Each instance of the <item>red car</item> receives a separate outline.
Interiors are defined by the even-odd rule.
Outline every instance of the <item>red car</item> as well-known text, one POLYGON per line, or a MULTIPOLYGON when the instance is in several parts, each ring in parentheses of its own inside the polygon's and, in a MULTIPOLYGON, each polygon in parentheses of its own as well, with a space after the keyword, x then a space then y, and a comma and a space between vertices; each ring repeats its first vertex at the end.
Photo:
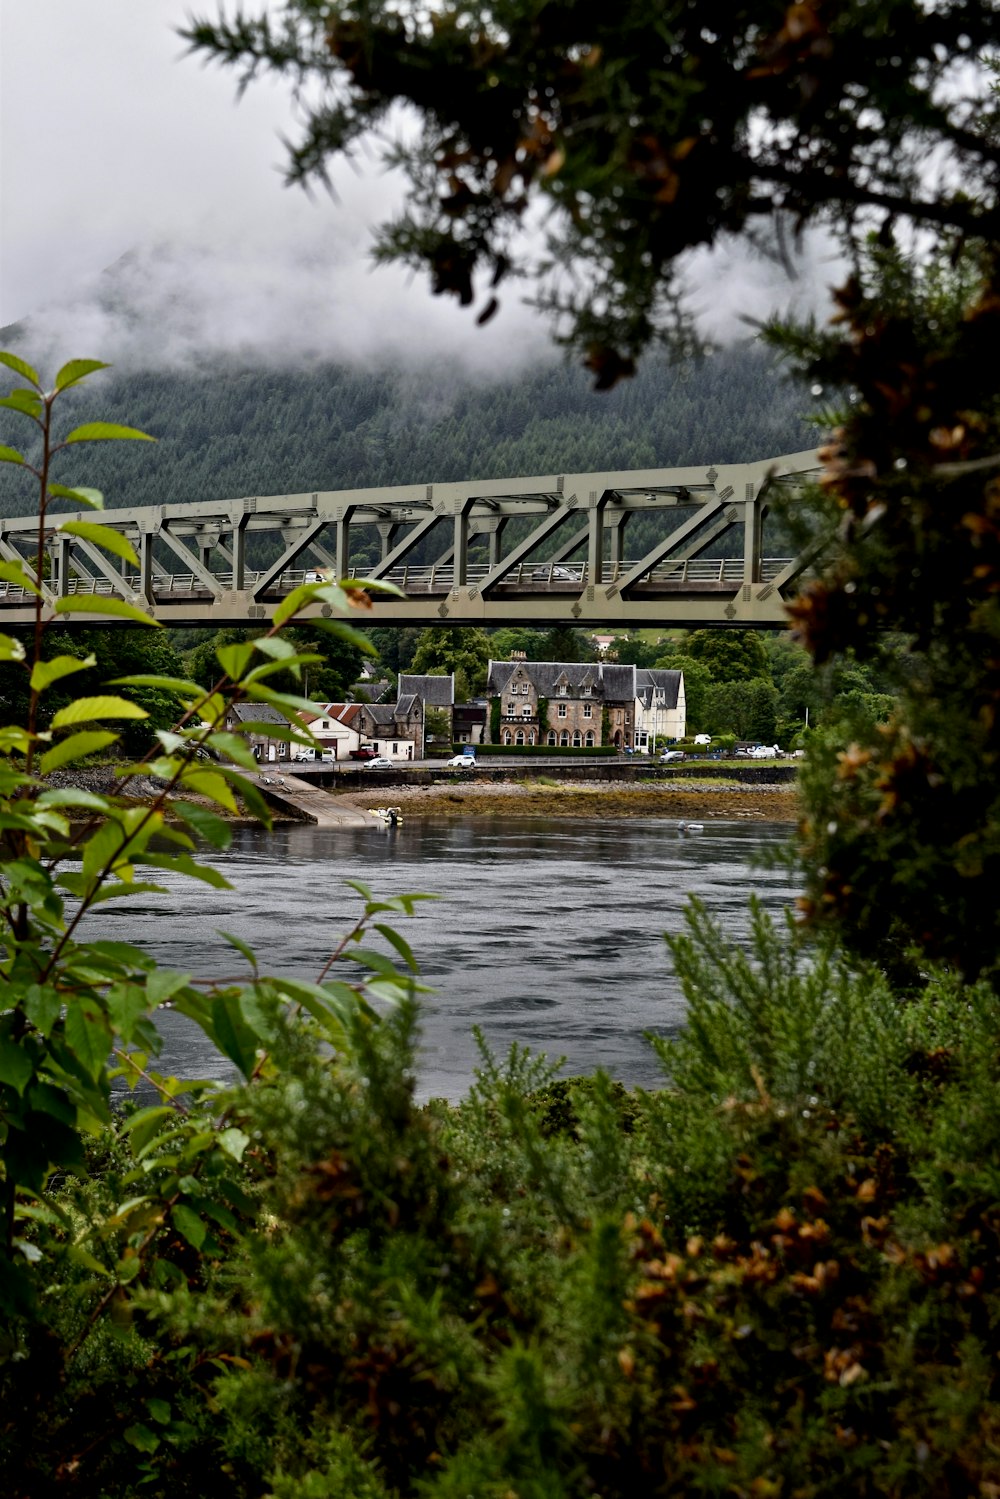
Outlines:
POLYGON ((353 760, 367 761, 378 757, 378 750, 370 746, 364 746, 349 752, 349 757, 353 760))

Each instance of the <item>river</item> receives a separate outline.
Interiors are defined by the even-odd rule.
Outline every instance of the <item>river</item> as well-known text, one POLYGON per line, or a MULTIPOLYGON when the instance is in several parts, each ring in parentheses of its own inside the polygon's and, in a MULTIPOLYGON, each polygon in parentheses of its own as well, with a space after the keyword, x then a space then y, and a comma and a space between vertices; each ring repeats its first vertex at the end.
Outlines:
MULTIPOLYGON (((514 1041, 565 1060, 570 1074, 602 1067, 629 1085, 656 1086, 660 1073, 644 1033, 674 1033, 683 1021, 684 1003, 662 935, 681 931, 687 895, 697 895, 736 941, 747 932, 749 894, 755 892, 772 912, 786 907, 797 894, 784 870, 755 867, 755 858, 788 839, 787 825, 711 821, 689 834, 664 819, 568 821, 506 818, 406 822, 399 828, 320 829, 303 825, 236 829, 231 848, 212 860, 235 887, 228 893, 168 874, 169 895, 101 907, 89 920, 107 937, 140 943, 166 966, 203 976, 238 972, 242 962, 217 933, 221 927, 255 947, 264 970, 315 978, 339 937, 360 913, 360 900, 344 881, 362 879, 379 895, 432 891, 439 899, 417 904, 415 917, 394 920, 419 959, 422 979, 435 989, 425 1002, 419 1095, 457 1098, 467 1091, 478 1057, 471 1027, 478 1024, 493 1049, 503 1055, 514 1041)), ((183 1015, 162 1010, 163 1069, 184 1076, 228 1076, 228 1065, 183 1015)))

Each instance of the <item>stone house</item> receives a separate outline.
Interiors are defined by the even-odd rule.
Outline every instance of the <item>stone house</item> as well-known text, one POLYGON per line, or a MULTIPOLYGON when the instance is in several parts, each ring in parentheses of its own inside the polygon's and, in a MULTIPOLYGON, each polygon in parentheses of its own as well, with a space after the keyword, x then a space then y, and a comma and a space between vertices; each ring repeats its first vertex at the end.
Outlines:
MULTIPOLYGON (((401 699, 411 693, 421 700, 424 712, 424 731, 426 736, 427 709, 434 710, 446 716, 445 742, 450 744, 456 736, 454 719, 455 703, 454 674, 439 675, 435 674, 402 674, 398 678, 398 694, 401 699)), ((422 738, 418 759, 423 757, 426 746, 422 738)))
MULTIPOLYGON (((239 731, 240 726, 248 723, 271 724, 287 728, 287 721, 277 709, 267 704, 246 702, 229 705, 224 721, 224 728, 230 732, 239 731)), ((290 746, 286 741, 269 738, 264 732, 252 730, 241 735, 258 761, 263 762, 288 761, 290 746)))
POLYGON ((552 747, 604 747, 628 750, 647 747, 652 736, 683 737, 682 673, 645 670, 615 663, 538 663, 519 658, 489 663, 487 695, 500 709, 491 716, 490 740, 503 745, 546 745, 552 747))
POLYGON ((376 745, 379 754, 396 761, 408 761, 422 758, 424 750, 424 703, 415 693, 401 693, 395 704, 358 704, 367 741, 376 745))

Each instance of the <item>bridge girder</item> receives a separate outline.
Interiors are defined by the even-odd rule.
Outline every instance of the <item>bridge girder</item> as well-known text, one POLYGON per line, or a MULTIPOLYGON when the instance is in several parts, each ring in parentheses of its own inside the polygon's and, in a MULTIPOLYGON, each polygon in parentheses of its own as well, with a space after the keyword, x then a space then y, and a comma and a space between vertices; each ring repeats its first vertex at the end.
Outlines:
MULTIPOLYGON (((762 552, 763 520, 774 485, 798 485, 819 467, 814 449, 778 458, 706 467, 615 471, 215 500, 108 510, 99 519, 130 539, 140 558, 139 570, 115 568, 91 545, 58 530, 61 520, 94 518, 53 513, 46 535, 54 566, 42 586, 49 606, 59 594, 107 592, 143 606, 163 623, 216 625, 266 621, 302 575, 292 565, 309 553, 342 576, 349 575, 352 542, 364 526, 378 532, 380 556, 365 575, 400 582, 406 598, 374 593, 372 623, 674 624, 779 626, 785 621, 783 596, 810 563, 822 542, 798 558, 766 559, 762 552), (622 542, 630 515, 671 512, 676 518, 644 556, 625 562, 622 542), (718 537, 734 526, 744 527, 742 557, 718 564, 698 560, 718 537), (256 572, 246 563, 249 537, 273 535, 278 556, 256 572), (437 561, 420 567, 409 561, 416 547, 434 537, 437 561), (528 530, 503 546, 507 524, 519 518, 528 530), (489 551, 485 565, 469 556, 476 542, 489 551), (543 560, 533 556, 545 542, 552 553, 543 560)), ((37 541, 37 516, 0 520, 0 556, 31 561, 37 541)), ((0 624, 27 623, 33 618, 33 603, 10 584, 0 584, 0 624)), ((80 618, 91 624, 100 616, 89 610, 80 618)))

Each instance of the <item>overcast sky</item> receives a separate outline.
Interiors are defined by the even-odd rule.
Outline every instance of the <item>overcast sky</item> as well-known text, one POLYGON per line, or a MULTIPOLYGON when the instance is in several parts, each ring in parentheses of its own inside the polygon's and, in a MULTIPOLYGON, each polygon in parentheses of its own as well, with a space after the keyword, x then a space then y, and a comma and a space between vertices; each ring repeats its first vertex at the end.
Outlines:
MULTIPOLYGON (((219 350, 285 362, 320 356, 380 360, 445 351, 466 365, 506 369, 543 348, 547 331, 512 291, 500 317, 483 330, 450 300, 431 298, 423 280, 369 265, 370 232, 394 201, 394 187, 374 160, 361 176, 342 166, 336 173, 339 202, 283 186, 281 135, 296 134, 288 87, 263 80, 236 102, 235 74, 187 56, 176 31, 191 10, 213 15, 215 0, 0 0, 0 326, 30 316, 36 338, 51 341, 55 357, 101 357, 145 363, 185 363, 219 350), (118 283, 129 299, 129 317, 110 316, 93 295, 102 271, 129 256, 118 283)), ((759 313, 806 289, 788 286, 778 268, 723 255, 712 270, 705 302, 711 332, 733 334, 737 305, 759 313)))

